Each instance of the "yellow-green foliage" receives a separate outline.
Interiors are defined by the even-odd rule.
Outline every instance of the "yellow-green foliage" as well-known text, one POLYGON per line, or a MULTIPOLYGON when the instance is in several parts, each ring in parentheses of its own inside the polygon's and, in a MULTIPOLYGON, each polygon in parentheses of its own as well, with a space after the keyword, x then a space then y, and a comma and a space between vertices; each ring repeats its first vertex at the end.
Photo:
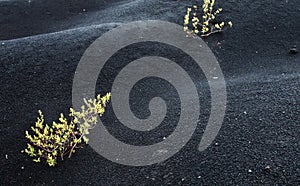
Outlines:
MULTIPOLYGON (((214 9, 215 0, 203 0, 203 2, 202 9, 199 10, 197 5, 193 5, 193 7, 191 8, 187 8, 187 12, 184 18, 184 31, 189 35, 193 33, 198 34, 202 36, 208 36, 213 33, 220 32, 222 31, 225 26, 225 22, 222 22, 213 24, 212 21, 216 18, 217 14, 221 13, 222 12, 222 8, 215 10, 214 9)), ((230 21, 226 24, 230 27, 234 26, 233 25, 231 21, 230 21)))
POLYGON ((57 158, 60 157, 63 161, 65 154, 70 158, 73 152, 75 152, 75 148, 79 148, 83 143, 87 144, 89 140, 87 136, 89 134, 89 130, 93 128, 97 124, 98 115, 102 116, 105 111, 106 105, 110 99, 111 94, 109 93, 102 97, 99 95, 94 99, 84 100, 85 106, 81 106, 81 111, 77 112, 72 108, 70 108, 70 117, 69 121, 63 114, 60 115, 59 122, 53 122, 50 126, 44 123, 44 116, 41 110, 40 112, 34 127, 33 125, 31 128, 33 135, 30 135, 28 131, 25 132, 26 138, 30 141, 27 145, 27 148, 23 151, 30 156, 34 158, 33 161, 35 162, 39 162, 43 159, 45 159, 49 166, 54 166, 57 162, 57 158))

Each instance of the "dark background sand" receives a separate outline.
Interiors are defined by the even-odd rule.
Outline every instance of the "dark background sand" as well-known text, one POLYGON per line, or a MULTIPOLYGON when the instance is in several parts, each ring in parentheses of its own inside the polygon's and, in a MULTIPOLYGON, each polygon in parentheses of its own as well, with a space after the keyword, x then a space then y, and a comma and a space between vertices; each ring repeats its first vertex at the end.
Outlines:
MULTIPOLYGON (((42 109, 48 122, 57 118, 60 112, 67 112, 71 104, 72 79, 77 65, 85 49, 98 37, 119 23, 147 19, 161 19, 181 24, 187 6, 192 5, 192 1, 151 0, 147 1, 98 1, 94 0, 82 1, 51 1, 37 0, 30 3, 23 1, 0 1, 0 74, 1 90, 0 97, 1 105, 0 109, 1 173, 1 185, 18 185, 23 184, 46 185, 50 184, 57 185, 73 184, 78 185, 95 184, 100 185, 200 185, 228 185, 237 184, 242 185, 273 184, 300 185, 300 115, 300 59, 299 54, 291 55, 288 50, 295 45, 299 47, 300 25, 300 6, 297 0, 263 0, 259 1, 245 0, 217 1, 217 5, 225 10, 221 16, 222 20, 231 20, 235 27, 222 34, 213 35, 205 40, 217 57, 226 79, 228 95, 228 105, 223 125, 213 145, 203 152, 198 152, 197 148, 204 126, 199 125, 191 141, 177 154, 163 163, 145 167, 129 167, 113 163, 100 156, 89 147, 78 151, 71 159, 59 164, 56 168, 50 168, 42 164, 36 164, 19 152, 27 145, 23 134, 35 121, 38 109, 42 109), (269 171, 264 168, 270 166, 269 171)), ((115 122, 108 127, 123 140, 138 143, 142 141, 153 142, 153 136, 142 137, 130 131, 124 131, 119 123, 115 122)), ((100 77, 98 93, 109 91, 110 76, 100 77)), ((174 94, 166 91, 164 86, 157 86, 157 92, 176 104, 177 98, 171 99, 174 94)), ((130 57, 130 52, 139 53, 140 48, 132 48, 127 56, 123 53, 117 60, 130 57)), ((133 90, 131 97, 140 100, 144 96, 133 90)), ((205 108, 200 118, 205 123, 209 111, 205 108)), ((104 117, 109 122, 114 122, 109 110, 104 117)), ((136 107, 137 113, 144 117, 148 112, 136 107)), ((169 130, 165 128, 155 137, 162 137, 169 130)), ((182 59, 187 67, 192 63, 186 59, 182 59)), ((163 46, 155 46, 157 51, 163 50, 163 46)), ((207 98, 204 93, 203 104, 207 104, 207 98)), ((154 52, 149 48, 140 53, 154 52)), ((169 52, 169 57, 175 57, 175 53, 169 52)), ((161 82, 155 82, 150 86, 155 86, 161 82)), ((175 115, 169 122, 176 120, 175 115)), ((189 68, 193 72, 193 65, 189 68)))

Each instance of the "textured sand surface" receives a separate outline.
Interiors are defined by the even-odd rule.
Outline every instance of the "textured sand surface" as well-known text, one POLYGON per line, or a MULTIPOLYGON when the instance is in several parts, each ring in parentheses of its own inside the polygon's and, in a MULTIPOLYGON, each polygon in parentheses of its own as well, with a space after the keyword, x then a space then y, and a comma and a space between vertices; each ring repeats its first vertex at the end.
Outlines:
MULTIPOLYGON (((0 78, 1 88, 0 97, 1 105, 0 109, 1 177, 1 185, 64 185, 68 184, 83 185, 202 185, 255 185, 259 184, 300 185, 300 54, 291 55, 288 50, 295 45, 300 46, 300 6, 296 0, 280 1, 263 0, 259 1, 244 0, 240 1, 229 0, 217 2, 217 6, 221 7, 225 10, 221 17, 226 20, 232 20, 234 27, 221 34, 213 35, 205 40, 218 59, 226 80, 228 96, 228 103, 223 125, 212 146, 203 152, 196 151, 209 113, 209 90, 206 82, 201 74, 194 77, 199 83, 198 87, 203 93, 201 99, 204 108, 200 114, 200 123, 188 144, 177 154, 163 163, 144 167, 131 167, 117 164, 109 161, 99 155, 90 147, 80 150, 70 159, 60 164, 55 168, 49 168, 43 164, 34 164, 29 157, 19 153, 26 145, 24 131, 34 124, 38 109, 42 109, 48 123, 57 117, 60 112, 67 112, 72 103, 72 89, 73 77, 78 63, 85 50, 93 41, 104 33, 120 24, 136 20, 159 19, 182 24, 186 6, 192 5, 191 1, 152 0, 118 1, 75 1, 70 4, 65 1, 36 1, 30 3, 23 1, 0 1, 0 78)), ((159 94, 171 104, 174 110, 178 109, 179 99, 167 84, 156 79, 137 85, 130 96, 132 98, 133 112, 144 118, 148 113, 147 106, 148 100, 143 99, 159 94)), ((175 112, 169 116, 169 120, 155 134, 140 134, 126 129, 116 121, 110 107, 105 116, 110 132, 122 140, 133 144, 152 143, 170 133, 177 121, 175 112)), ((132 59, 132 55, 155 54, 167 50, 166 54, 170 59, 178 57, 178 52, 170 50, 158 44, 151 48, 145 43, 121 52, 114 60, 132 59)), ((99 78, 97 94, 109 91, 110 83, 114 80, 107 75, 99 78)), ((183 65, 192 72, 196 71, 189 59, 182 56, 183 65)), ((107 74, 113 74, 118 67, 108 69, 107 74)))

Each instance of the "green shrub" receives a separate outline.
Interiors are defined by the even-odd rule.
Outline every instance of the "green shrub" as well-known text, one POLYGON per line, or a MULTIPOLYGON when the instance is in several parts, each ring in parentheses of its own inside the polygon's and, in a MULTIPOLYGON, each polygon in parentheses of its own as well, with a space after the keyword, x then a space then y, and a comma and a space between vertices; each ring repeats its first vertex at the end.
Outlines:
POLYGON ((214 10, 214 8, 215 0, 203 0, 203 4, 201 9, 199 10, 197 5, 193 5, 193 7, 191 8, 187 8, 187 12, 185 16, 184 17, 184 30, 189 36, 193 33, 195 34, 199 34, 203 37, 208 36, 214 33, 221 32, 224 28, 226 26, 232 27, 233 25, 231 21, 227 22, 227 24, 224 23, 226 22, 215 23, 215 24, 211 22, 216 18, 216 16, 223 11, 222 10, 221 8, 214 10))
POLYGON ((74 153, 76 148, 83 146, 85 142, 87 144, 89 140, 87 136, 90 129, 94 128, 97 122, 98 115, 102 116, 105 111, 106 104, 110 99, 111 94, 109 93, 102 97, 99 95, 94 99, 84 100, 85 106, 82 106, 80 112, 76 112, 73 108, 70 107, 69 120, 62 114, 60 115, 58 123, 54 122, 50 126, 44 123, 44 117, 43 113, 39 109, 39 116, 34 126, 31 127, 32 133, 31 135, 27 130, 25 133, 26 137, 29 141, 26 148, 23 152, 34 158, 33 161, 36 162, 40 162, 43 158, 49 166, 55 166, 59 156, 63 161, 65 156, 71 157, 72 153, 74 153))

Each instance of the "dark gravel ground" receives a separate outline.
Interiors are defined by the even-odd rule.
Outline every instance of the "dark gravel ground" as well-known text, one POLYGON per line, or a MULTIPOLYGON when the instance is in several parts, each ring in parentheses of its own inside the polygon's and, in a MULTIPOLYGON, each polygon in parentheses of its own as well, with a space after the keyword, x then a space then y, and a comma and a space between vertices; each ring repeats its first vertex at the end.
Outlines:
MULTIPOLYGON (((20 1, 0 1, 0 80, 2 89, 0 95, 1 104, 0 131, 1 153, 1 185, 88 185, 219 185, 300 185, 300 179, 300 59, 299 54, 290 54, 289 50, 295 45, 299 47, 300 29, 300 4, 295 0, 273 1, 269 0, 253 1, 248 0, 236 1, 221 1, 216 5, 224 8, 224 13, 220 16, 226 20, 232 20, 235 27, 221 34, 213 35, 205 40, 217 57, 226 79, 228 95, 228 102, 226 114, 222 127, 212 146, 203 152, 197 150, 205 124, 199 124, 192 138, 182 150, 167 161, 154 165, 142 167, 131 167, 117 164, 107 160, 99 155, 90 147, 80 150, 70 159, 61 163, 55 168, 50 168, 42 164, 35 164, 26 155, 19 153, 27 144, 23 134, 35 121, 38 109, 42 109, 48 122, 57 118, 60 112, 67 112, 72 103, 72 89, 73 77, 78 63, 86 48, 98 37, 121 22, 145 19, 161 19, 181 24, 186 6, 191 5, 191 1, 152 0, 146 1, 69 1, 37 1, 30 4, 20 1)), ((178 97, 166 83, 153 79, 144 84, 137 85, 136 89, 144 88, 143 95, 133 88, 131 96, 132 102, 142 104, 141 108, 134 106, 134 112, 142 117, 147 115, 147 110, 142 107, 148 100, 142 99, 151 97, 146 93, 159 94, 178 109, 178 97)), ((153 143, 153 138, 160 138, 170 131, 167 127, 142 139, 140 134, 124 131, 121 125, 113 119, 110 106, 103 119, 109 122, 109 130, 122 140, 134 143, 153 143)), ((130 59, 132 55, 155 54, 165 50, 170 52, 165 54, 171 59, 178 57, 178 51, 166 50, 165 46, 144 43, 120 54, 115 60, 130 59)), ((206 123, 209 112, 209 91, 201 72, 192 77, 198 81, 197 88, 203 88, 200 100, 206 106, 200 115, 200 123, 206 123)), ((109 91, 112 79, 108 76, 102 77, 100 73, 98 84, 100 88, 97 93, 109 91)), ((183 66, 192 73, 197 70, 187 58, 182 57, 183 66)), ((170 120, 163 124, 172 128, 178 116, 170 114, 170 120)), ((106 74, 113 73, 115 68, 110 68, 106 74)))

